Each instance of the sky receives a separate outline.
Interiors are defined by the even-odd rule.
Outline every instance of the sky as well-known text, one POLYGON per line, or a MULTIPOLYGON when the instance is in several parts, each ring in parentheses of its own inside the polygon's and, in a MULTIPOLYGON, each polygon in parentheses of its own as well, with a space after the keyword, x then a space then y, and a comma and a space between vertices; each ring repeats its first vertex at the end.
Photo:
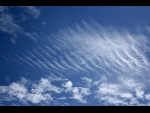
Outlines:
POLYGON ((3 106, 149 106, 150 104, 150 22, 150 6, 0 6, 0 105, 3 106))

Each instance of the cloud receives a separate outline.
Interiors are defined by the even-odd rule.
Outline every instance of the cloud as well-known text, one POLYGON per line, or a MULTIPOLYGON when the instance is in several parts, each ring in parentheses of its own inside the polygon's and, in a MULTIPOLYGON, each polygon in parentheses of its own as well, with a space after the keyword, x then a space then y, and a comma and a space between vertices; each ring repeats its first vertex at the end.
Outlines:
POLYGON ((15 44, 16 42, 17 41, 13 38, 11 38, 10 41, 15 44))
POLYGON ((34 33, 24 32, 24 35, 30 38, 34 41, 37 41, 37 33, 35 31, 34 33))
POLYGON ((35 17, 34 18, 38 19, 39 18, 41 13, 40 12, 42 11, 34 6, 26 6, 25 8, 25 12, 26 12, 31 15, 35 17))
POLYGON ((42 22, 42 23, 44 27, 47 23, 43 21, 42 22))
POLYGON ((23 85, 15 83, 13 83, 9 86, 9 90, 8 93, 13 96, 15 96, 21 100, 21 99, 25 98, 27 91, 28 91, 23 85))
POLYGON ((52 91, 56 93, 61 93, 61 89, 60 88, 55 86, 51 84, 49 80, 43 78, 42 77, 39 83, 40 84, 34 84, 34 88, 31 90, 34 94, 36 92, 40 93, 48 91, 52 91))
POLYGON ((72 90, 73 95, 72 99, 73 98, 79 101, 79 102, 86 103, 88 102, 84 99, 84 96, 89 95, 90 95, 90 90, 88 88, 80 87, 74 87, 72 90))
POLYGON ((81 78, 82 80, 85 84, 86 85, 90 86, 88 87, 92 86, 91 82, 92 84, 92 80, 91 79, 86 77, 83 77, 81 78))
MULTIPOLYGON (((37 34, 35 32, 31 33, 25 32, 23 29, 17 22, 18 21, 20 22, 20 20, 23 21, 24 21, 28 20, 25 18, 27 18, 23 12, 21 12, 21 18, 22 19, 18 20, 15 20, 15 16, 17 15, 13 15, 13 14, 9 12, 10 8, 11 7, 1 6, 0 9, 0 31, 7 33, 8 33, 16 38, 12 38, 9 40, 13 43, 16 43, 17 35, 20 34, 24 34, 26 36, 31 38, 32 40, 37 41, 37 34)), ((34 18, 37 18, 35 19, 39 18, 40 14, 40 12, 41 10, 33 6, 28 6, 24 7, 18 7, 20 8, 24 8, 27 13, 34 16, 34 18)), ((13 8, 12 6, 11 8, 13 8)))
POLYGON ((62 86, 68 89, 72 88, 73 85, 71 81, 66 81, 68 82, 65 82, 62 86))
POLYGON ((28 94, 27 96, 27 100, 31 101, 33 103, 40 103, 41 101, 52 100, 53 100, 51 96, 47 94, 43 94, 37 93, 39 94, 28 94))
MULTIPOLYGON (((98 88, 97 92, 98 96, 99 99, 104 101, 109 104, 120 105, 139 105, 139 101, 142 101, 144 98, 145 93, 144 88, 145 88, 144 84, 141 84, 137 83, 132 79, 125 77, 120 76, 119 78, 118 76, 118 78, 121 83, 120 85, 120 83, 116 84, 115 83, 113 84, 105 82, 102 82, 99 86, 98 84, 98 88)), ((142 103, 141 104, 142 106, 142 103)))
POLYGON ((0 6, 0 12, 4 12, 8 11, 8 7, 4 6, 0 6))
POLYGON ((0 86, 0 96, 3 97, 0 101, 2 102, 9 101, 18 100, 18 102, 20 101, 21 103, 25 103, 27 106, 29 101, 33 103, 34 104, 40 103, 43 102, 48 104, 49 102, 53 100, 53 96, 52 98, 51 93, 61 93, 61 89, 60 88, 56 86, 51 84, 48 77, 47 79, 45 78, 41 78, 38 82, 37 80, 38 84, 30 81, 24 78, 21 78, 21 80, 17 82, 14 82, 7 86, 0 86))
POLYGON ((90 91, 89 88, 81 87, 73 87, 73 83, 70 81, 68 81, 63 84, 61 85, 66 88, 65 92, 70 92, 72 95, 73 96, 69 98, 72 98, 82 103, 87 103, 87 101, 83 98, 87 95, 90 95, 90 91))
POLYGON ((6 13, 2 12, 0 16, 0 30, 4 32, 9 33, 9 34, 15 36, 13 37, 17 37, 17 33, 20 32, 21 32, 22 28, 21 30, 21 27, 14 22, 13 15, 9 13, 6 13))

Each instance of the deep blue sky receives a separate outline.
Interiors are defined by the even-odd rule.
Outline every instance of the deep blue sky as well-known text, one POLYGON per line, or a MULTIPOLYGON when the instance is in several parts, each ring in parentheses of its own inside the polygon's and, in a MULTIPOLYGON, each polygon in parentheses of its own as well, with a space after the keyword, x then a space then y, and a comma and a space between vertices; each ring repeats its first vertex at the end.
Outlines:
POLYGON ((79 105, 149 105, 150 97, 149 81, 150 53, 149 39, 150 33, 150 7, 146 6, 65 6, 42 6, 38 7, 32 6, 22 7, 1 7, 0 8, 0 105, 79 105))

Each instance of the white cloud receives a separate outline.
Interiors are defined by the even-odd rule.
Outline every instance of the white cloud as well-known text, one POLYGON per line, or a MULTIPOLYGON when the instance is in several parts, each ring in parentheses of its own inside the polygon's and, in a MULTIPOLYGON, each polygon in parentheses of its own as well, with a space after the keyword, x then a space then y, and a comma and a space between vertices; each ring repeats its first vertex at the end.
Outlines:
POLYGON ((8 11, 8 7, 4 6, 0 6, 0 12, 4 12, 8 11))
POLYGON ((33 103, 34 104, 43 102, 48 104, 51 101, 53 101, 53 97, 50 95, 54 93, 61 93, 61 89, 60 88, 56 86, 51 84, 48 78, 47 79, 45 78, 41 78, 38 82, 37 80, 38 84, 35 83, 27 80, 25 78, 21 78, 21 80, 17 82, 14 82, 8 86, 0 86, 0 96, 2 96, 2 98, 0 100, 1 102, 6 101, 18 100, 19 101, 23 104, 28 105, 28 103, 29 101, 33 103))
POLYGON ((119 95, 123 98, 130 98, 128 99, 132 98, 132 93, 126 92, 128 93, 122 93, 119 95))
POLYGON ((43 21, 42 22, 42 23, 44 27, 47 23, 43 21))
POLYGON ((34 41, 37 41, 37 37, 38 37, 36 32, 32 33, 27 32, 23 32, 25 36, 26 36, 30 38, 34 41))
POLYGON ((118 79, 120 82, 111 84, 112 83, 107 82, 103 82, 96 86, 98 87, 97 93, 99 100, 102 100, 109 104, 120 105, 138 105, 140 104, 141 105, 145 103, 139 103, 139 100, 143 100, 144 98, 145 93, 144 90, 145 86, 141 84, 137 83, 132 79, 125 77, 119 76, 118 79))
POLYGON ((20 84, 16 83, 12 83, 9 87, 9 89, 8 93, 13 96, 15 96, 20 99, 21 99, 25 98, 28 91, 27 88, 20 84))
POLYGON ((31 91, 33 92, 31 93, 38 93, 36 92, 41 93, 48 91, 51 91, 57 93, 61 93, 61 89, 58 87, 51 84, 49 80, 42 78, 41 79, 39 82, 39 84, 34 84, 34 89, 33 87, 31 91))
POLYGON ((33 103, 40 103, 41 101, 45 101, 52 100, 52 97, 48 94, 44 94, 38 93, 36 94, 28 94, 27 96, 27 100, 31 101, 33 103))
POLYGON ((68 89, 72 88, 73 85, 71 81, 66 81, 68 82, 65 82, 62 86, 68 89))
POLYGON ((145 97, 147 100, 150 100, 150 94, 146 94, 145 97))
MULTIPOLYGON (((11 38, 10 40, 12 43, 16 43, 16 39, 14 39, 17 37, 17 34, 20 33, 25 35, 31 38, 32 40, 37 41, 36 38, 37 38, 37 34, 36 33, 32 33, 24 32, 22 28, 17 24, 16 20, 14 20, 14 15, 9 12, 9 8, 11 7, 0 6, 0 31, 7 33, 8 33, 13 36, 15 37, 15 38, 11 38)), ((19 7, 21 8, 25 8, 25 11, 30 14, 34 16, 36 19, 39 18, 40 14, 40 9, 37 8, 33 6, 27 6, 25 7, 19 7)), ((26 18, 24 14, 25 13, 21 13, 22 19, 23 22, 24 20, 25 22, 26 18)))
POLYGON ((92 81, 91 79, 86 77, 82 77, 81 80, 82 78, 82 82, 86 82, 84 83, 90 87, 91 86, 93 85, 91 85, 92 81))
POLYGON ((56 99, 60 100, 66 100, 68 98, 66 97, 61 97, 56 99))
POLYGON ((69 93, 73 94, 71 95, 73 96, 69 98, 72 98, 82 103, 86 103, 87 102, 85 98, 84 97, 91 94, 90 89, 85 87, 73 87, 73 83, 70 81, 66 81, 68 82, 65 82, 61 85, 66 88, 64 91, 64 92, 69 93))
MULTIPOLYGON (((108 103, 108 105, 110 104, 110 105, 129 105, 125 102, 123 100, 119 99, 116 98, 116 97, 111 97, 111 96, 104 96, 104 97, 101 97, 102 100, 105 102, 108 103)), ((107 105, 107 104, 106 104, 107 105)))
POLYGON ((80 94, 73 94, 73 97, 70 97, 77 100, 82 103, 87 103, 87 101, 82 98, 84 97, 80 94))
POLYGON ((70 98, 73 98, 82 103, 87 103, 86 99, 84 97, 88 95, 90 95, 91 92, 90 92, 89 88, 79 87, 73 87, 71 90, 73 96, 70 98))
POLYGON ((1 13, 0 18, 0 30, 4 32, 8 33, 16 37, 17 37, 17 33, 21 31, 21 27, 15 23, 13 19, 13 15, 12 15, 8 13, 1 13))
POLYGON ((10 41, 15 44, 16 42, 17 41, 13 38, 11 38, 10 41))
POLYGON ((138 87, 136 88, 135 89, 137 98, 143 98, 144 94, 144 90, 138 87))
POLYGON ((8 91, 8 87, 6 86, 0 86, 0 93, 6 93, 8 91))
POLYGON ((34 18, 38 19, 40 16, 40 14, 41 10, 34 6, 26 6, 25 9, 26 12, 34 16, 34 18))

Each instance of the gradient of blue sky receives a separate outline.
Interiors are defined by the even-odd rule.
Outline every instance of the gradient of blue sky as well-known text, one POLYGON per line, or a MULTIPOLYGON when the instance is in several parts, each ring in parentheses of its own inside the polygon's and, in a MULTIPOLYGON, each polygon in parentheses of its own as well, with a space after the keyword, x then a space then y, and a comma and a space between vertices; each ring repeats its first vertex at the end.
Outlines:
POLYGON ((149 75, 150 71, 150 38, 149 40, 150 32, 150 7, 142 6, 138 7, 124 6, 49 6, 42 6, 38 7, 32 6, 25 7, 21 6, 10 7, 5 7, 1 6, 0 9, 0 75, 0 105, 149 105, 150 103, 149 75))

